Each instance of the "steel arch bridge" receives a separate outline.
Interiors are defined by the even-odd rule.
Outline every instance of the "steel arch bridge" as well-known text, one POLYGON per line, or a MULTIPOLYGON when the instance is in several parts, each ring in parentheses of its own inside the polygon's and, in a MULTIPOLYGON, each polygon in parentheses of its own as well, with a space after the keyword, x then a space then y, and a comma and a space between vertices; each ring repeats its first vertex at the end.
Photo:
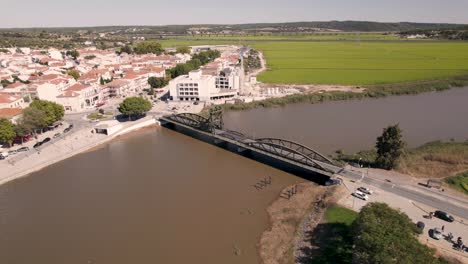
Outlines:
POLYGON ((332 160, 323 155, 316 151, 304 145, 291 141, 283 139, 275 138, 259 138, 248 144, 251 146, 293 161, 301 163, 305 165, 315 167, 326 171, 330 170, 326 168, 321 164, 327 164, 332 166, 336 166, 335 165, 332 160))
POLYGON ((263 153, 273 157, 294 162, 327 174, 334 174, 340 167, 336 166, 332 160, 311 148, 296 142, 284 139, 274 138, 268 138, 252 139, 237 131, 227 130, 222 130, 222 120, 220 123, 215 121, 211 118, 207 118, 196 114, 186 113, 172 115, 161 118, 187 127, 208 133, 219 140, 230 142, 244 148, 263 153))

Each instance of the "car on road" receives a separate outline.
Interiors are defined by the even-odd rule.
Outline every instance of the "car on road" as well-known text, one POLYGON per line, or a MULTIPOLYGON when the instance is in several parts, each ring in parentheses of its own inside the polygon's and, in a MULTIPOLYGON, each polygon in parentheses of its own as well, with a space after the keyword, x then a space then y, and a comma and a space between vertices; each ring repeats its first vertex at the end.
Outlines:
POLYGON ((438 210, 434 212, 434 216, 440 219, 444 220, 448 222, 453 222, 455 220, 454 217, 447 213, 443 211, 438 210))
POLYGON ((58 133, 54 134, 53 138, 56 138, 61 136, 61 133, 58 133))
POLYGON ((46 138, 42 141, 42 145, 43 144, 48 142, 52 139, 48 137, 46 138))
POLYGON ((40 147, 43 143, 40 141, 38 142, 35 144, 34 144, 33 148, 37 148, 40 147))
POLYGON ((24 152, 29 151, 29 147, 22 147, 18 149, 17 148, 17 152, 24 152))
POLYGON ((431 237, 437 240, 441 240, 443 237, 441 229, 437 228, 435 228, 430 231, 432 231, 430 235, 431 235, 431 237))
POLYGON ((2 160, 8 157, 9 156, 8 152, 1 152, 0 155, 0 159, 2 159, 2 160))
POLYGON ((8 153, 10 155, 12 155, 17 154, 17 150, 9 150, 8 153))
POLYGON ((365 194, 371 195, 373 192, 373 191, 366 187, 362 187, 362 186, 358 188, 359 191, 365 194))
POLYGON ((365 194, 359 191, 357 191, 352 194, 352 195, 357 198, 367 201, 369 199, 368 195, 365 194))

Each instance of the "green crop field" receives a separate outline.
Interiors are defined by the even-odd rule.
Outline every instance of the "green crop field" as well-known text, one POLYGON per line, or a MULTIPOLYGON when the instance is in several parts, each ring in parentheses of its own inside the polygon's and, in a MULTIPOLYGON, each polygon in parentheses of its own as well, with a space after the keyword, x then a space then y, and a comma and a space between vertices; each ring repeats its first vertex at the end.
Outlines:
POLYGON ((451 76, 468 74, 468 43, 430 42, 364 42, 360 43, 348 42, 257 42, 252 46, 263 51, 267 60, 269 70, 258 77, 259 80, 267 83, 328 84, 363 85, 402 82, 440 78, 451 76))
POLYGON ((397 41, 395 36, 378 33, 367 33, 363 34, 349 33, 301 35, 286 35, 212 36, 182 37, 160 41, 164 47, 170 47, 186 45, 246 44, 263 51, 267 61, 268 71, 257 77, 260 81, 268 83, 297 84, 331 84, 354 85, 368 85, 428 80, 468 74, 468 42, 426 41, 397 41), (358 37, 361 41, 355 41, 358 37))

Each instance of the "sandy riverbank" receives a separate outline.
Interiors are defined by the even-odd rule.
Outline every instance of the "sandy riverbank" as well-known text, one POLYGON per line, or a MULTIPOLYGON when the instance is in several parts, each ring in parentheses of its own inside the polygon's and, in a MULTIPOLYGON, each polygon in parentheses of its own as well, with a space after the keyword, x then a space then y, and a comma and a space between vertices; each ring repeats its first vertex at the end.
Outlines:
MULTIPOLYGON (((311 182, 308 182, 297 185, 297 194, 289 199, 284 198, 281 194, 267 209, 270 221, 270 227, 262 235, 258 247, 259 252, 261 259, 264 264, 272 264, 295 263, 296 253, 296 249, 305 247, 304 242, 304 235, 308 230, 312 230, 320 220, 326 207, 333 199, 334 202, 341 193, 341 186, 327 187, 318 185, 311 182)), ((287 187, 281 192, 283 194, 293 187, 287 187)))
POLYGON ((6 160, 0 164, 0 186, 14 180, 27 176, 32 173, 79 154, 89 152, 101 147, 115 139, 119 140, 141 130, 150 129, 155 127, 157 122, 154 118, 148 118, 128 125, 113 135, 109 136, 90 133, 90 129, 84 129, 66 136, 61 140, 52 143, 39 151, 31 150, 27 153, 23 153, 24 157, 20 160, 6 160))

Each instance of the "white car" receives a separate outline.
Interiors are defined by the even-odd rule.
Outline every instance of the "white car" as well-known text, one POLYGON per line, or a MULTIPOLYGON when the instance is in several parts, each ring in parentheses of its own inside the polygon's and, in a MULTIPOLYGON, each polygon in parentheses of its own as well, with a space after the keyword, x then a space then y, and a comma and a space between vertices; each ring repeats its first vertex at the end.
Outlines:
POLYGON ((360 191, 357 191, 352 194, 352 195, 357 198, 367 201, 369 199, 368 195, 367 195, 364 193, 360 191))
POLYGON ((436 228, 432 229, 432 238, 433 238, 437 240, 441 240, 443 238, 442 233, 442 232, 439 228, 436 228))
POLYGON ((362 186, 357 189, 358 190, 363 193, 366 194, 370 195, 374 192, 373 191, 366 187, 362 187, 362 186))

